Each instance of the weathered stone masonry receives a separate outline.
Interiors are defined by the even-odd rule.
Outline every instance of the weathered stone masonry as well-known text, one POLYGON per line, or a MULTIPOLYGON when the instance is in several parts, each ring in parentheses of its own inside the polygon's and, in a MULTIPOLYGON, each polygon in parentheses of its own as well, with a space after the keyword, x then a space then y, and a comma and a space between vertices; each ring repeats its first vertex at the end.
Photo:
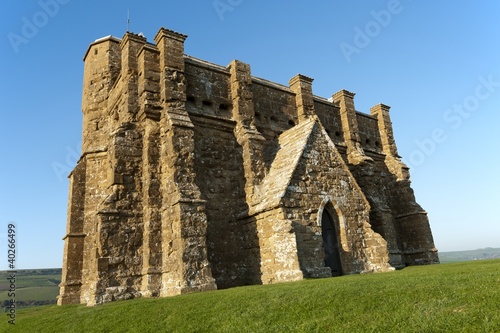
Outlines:
POLYGON ((330 100, 313 95, 311 78, 299 74, 291 79, 288 87, 251 76, 250 65, 234 60, 226 68, 184 55, 184 42, 187 36, 162 28, 150 44, 141 36, 127 32, 122 39, 105 37, 91 44, 84 58, 83 110, 83 146, 81 158, 71 174, 67 229, 59 304, 84 303, 90 305, 128 298, 166 296, 250 284, 263 284, 344 274, 386 271, 407 265, 438 263, 438 259, 426 213, 416 202, 410 185, 408 169, 400 160, 394 139, 388 106, 380 104, 372 108, 370 115, 357 112, 354 106, 354 94, 345 90, 335 93, 330 100))

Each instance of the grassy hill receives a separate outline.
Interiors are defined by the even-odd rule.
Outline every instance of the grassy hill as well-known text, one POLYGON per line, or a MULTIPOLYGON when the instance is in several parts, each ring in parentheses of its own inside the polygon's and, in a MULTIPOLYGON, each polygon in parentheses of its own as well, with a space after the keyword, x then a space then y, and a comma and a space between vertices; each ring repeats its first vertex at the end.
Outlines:
MULTIPOLYGON (((37 305, 55 304, 57 300, 57 296, 59 292, 59 288, 58 286, 61 280, 61 268, 57 269, 41 269, 17 270, 16 279, 16 301, 19 307, 23 307, 37 305)), ((7 278, 9 275, 9 271, 0 271, 0 303, 3 307, 6 300, 11 299, 8 296, 9 282, 7 278)))
MULTIPOLYGON (((59 290, 58 285, 61 279, 61 268, 55 268, 53 269, 36 269, 18 270, 17 277, 17 293, 16 298, 18 306, 22 308, 26 307, 51 304, 55 304, 59 290)), ((500 248, 484 248, 484 249, 448 252, 439 252, 439 255, 441 263, 463 262, 464 261, 492 259, 500 258, 500 248)), ((0 305, 4 305, 8 297, 7 293, 8 285, 6 278, 8 275, 8 271, 0 271, 0 305)))
POLYGON ((462 251, 440 252, 439 253, 440 262, 442 263, 457 262, 475 260, 480 260, 495 259, 500 258, 500 248, 494 248, 488 247, 488 248, 473 250, 462 251))
POLYGON ((0 331, 19 332, 253 332, 500 332, 500 260, 483 260, 442 265, 411 267, 389 273, 345 276, 326 279, 316 279, 272 285, 243 287, 157 299, 140 299, 110 303, 88 308, 80 305, 35 307, 17 311, 16 327, 9 327, 6 317, 0 321, 0 331))

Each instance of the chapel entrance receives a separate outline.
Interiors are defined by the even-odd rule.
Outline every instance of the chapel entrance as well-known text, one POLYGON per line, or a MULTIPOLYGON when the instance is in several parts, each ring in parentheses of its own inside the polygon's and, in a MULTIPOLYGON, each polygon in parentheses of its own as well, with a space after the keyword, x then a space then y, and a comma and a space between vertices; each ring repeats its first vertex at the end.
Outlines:
POLYGON ((322 215, 322 233, 323 243, 325 255, 325 266, 330 267, 332 272, 332 276, 338 276, 342 275, 342 269, 340 257, 339 244, 338 238, 336 230, 335 225, 332 218, 325 208, 322 215))

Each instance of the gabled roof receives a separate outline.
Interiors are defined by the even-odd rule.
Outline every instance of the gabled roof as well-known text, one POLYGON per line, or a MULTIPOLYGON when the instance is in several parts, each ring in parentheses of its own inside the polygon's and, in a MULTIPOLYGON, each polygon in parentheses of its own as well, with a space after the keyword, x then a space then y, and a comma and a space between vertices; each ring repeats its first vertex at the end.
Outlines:
POLYGON ((297 125, 280 135, 279 140, 279 144, 280 148, 274 160, 268 173, 264 179, 261 185, 256 188, 256 192, 260 193, 261 202, 255 206, 255 213, 271 209, 280 205, 281 200, 284 196, 296 168, 307 144, 309 138, 313 130, 315 125, 321 126, 318 119, 314 117, 301 122, 297 125))

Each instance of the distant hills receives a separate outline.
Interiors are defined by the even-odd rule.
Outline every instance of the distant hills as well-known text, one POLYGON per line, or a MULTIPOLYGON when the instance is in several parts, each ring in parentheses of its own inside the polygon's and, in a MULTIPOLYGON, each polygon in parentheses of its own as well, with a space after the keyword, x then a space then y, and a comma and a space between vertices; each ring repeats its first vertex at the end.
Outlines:
POLYGON ((500 258, 500 248, 496 248, 486 247, 488 248, 474 250, 460 251, 443 252, 439 252, 440 263, 459 262, 476 260, 495 259, 500 258))
MULTIPOLYGON (((57 297, 59 290, 58 286, 61 281, 62 268, 55 268, 53 269, 35 269, 17 270, 15 281, 16 285, 15 293, 16 307, 27 307, 41 305, 55 304, 57 301, 57 297)), ((10 280, 11 273, 8 271, 0 271, 0 304, 4 307, 9 305, 9 300, 13 298, 9 296, 10 280)))

